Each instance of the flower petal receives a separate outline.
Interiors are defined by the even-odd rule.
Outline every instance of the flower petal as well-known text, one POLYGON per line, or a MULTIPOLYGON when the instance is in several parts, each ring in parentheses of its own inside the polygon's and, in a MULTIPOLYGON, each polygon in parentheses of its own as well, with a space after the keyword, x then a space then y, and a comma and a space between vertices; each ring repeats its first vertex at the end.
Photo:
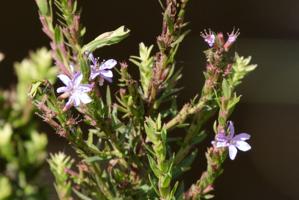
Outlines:
POLYGON ((105 77, 112 78, 113 76, 113 74, 111 70, 101 70, 101 72, 100 72, 104 79, 105 77))
POLYGON ((228 143, 226 142, 219 142, 219 141, 215 143, 215 146, 218 148, 227 147, 228 145, 228 143))
POLYGON ((242 140, 243 141, 250 139, 251 136, 249 134, 245 133, 239 133, 241 134, 238 134, 232 139, 236 141, 242 140))
POLYGON ((92 80, 95 79, 99 74, 100 76, 100 71, 98 70, 91 70, 90 78, 88 79, 92 80))
POLYGON ((73 81, 74 87, 75 87, 79 86, 83 78, 83 74, 79 72, 78 72, 74 74, 74 78, 73 81))
POLYGON ((71 81, 69 77, 68 76, 63 74, 59 74, 57 77, 67 86, 69 85, 71 81))
POLYGON ((79 95, 80 100, 83 104, 87 104, 91 102, 93 100, 85 93, 83 93, 79 95))
POLYGON ((91 91, 93 87, 92 86, 91 84, 83 84, 79 85, 77 90, 80 92, 84 93, 89 92, 91 91))
POLYGON ((231 160, 234 160, 237 154, 237 149, 234 145, 230 145, 228 149, 229 149, 229 156, 231 160))
POLYGON ((112 78, 104 77, 103 78, 110 83, 112 83, 112 78))
POLYGON ((97 63, 97 59, 95 59, 92 53, 89 53, 88 58, 95 66, 97 63))
POLYGON ((250 150, 251 148, 251 147, 247 142, 243 141, 237 141, 236 144, 235 144, 238 149, 245 152, 246 151, 250 150))
POLYGON ((215 36, 216 35, 212 34, 210 35, 204 39, 205 41, 205 43, 206 41, 211 48, 214 44, 215 42, 215 36))
POLYGON ((72 95, 71 98, 72 98, 74 102, 74 106, 76 107, 80 105, 80 98, 79 94, 75 93, 77 94, 72 95))
POLYGON ((106 61, 101 64, 100 67, 101 70, 110 69, 112 69, 117 63, 117 61, 113 59, 110 59, 106 61))
POLYGON ((226 136, 224 132, 221 132, 217 134, 215 139, 217 140, 215 141, 222 142, 228 142, 229 138, 226 136))
POLYGON ((56 92, 57 90, 57 93, 63 93, 67 91, 68 89, 69 88, 64 86, 62 87, 57 88, 56 92))
POLYGON ((74 101, 73 103, 73 98, 70 97, 66 104, 64 108, 64 110, 68 110, 71 106, 72 108, 74 101))
POLYGON ((228 122, 228 126, 229 138, 231 138, 232 139, 235 133, 234 125, 232 121, 230 121, 228 122))

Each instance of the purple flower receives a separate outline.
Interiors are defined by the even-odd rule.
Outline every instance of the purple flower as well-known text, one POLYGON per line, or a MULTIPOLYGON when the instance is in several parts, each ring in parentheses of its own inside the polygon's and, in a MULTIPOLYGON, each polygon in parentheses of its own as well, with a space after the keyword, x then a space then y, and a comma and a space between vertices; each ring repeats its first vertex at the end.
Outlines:
POLYGON ((215 42, 215 35, 209 28, 208 32, 207 30, 204 30, 204 32, 201 32, 201 36, 204 40, 209 46, 209 47, 213 47, 215 42))
POLYGON ((227 147, 229 151, 229 156, 231 160, 234 160, 236 156, 237 152, 238 149, 245 152, 251 149, 251 146, 245 141, 249 139, 250 139, 250 135, 246 133, 242 133, 235 135, 235 132, 233 122, 229 121, 228 124, 228 134, 224 133, 226 132, 221 132, 216 135, 215 141, 212 141, 212 144, 217 148, 227 147))
POLYGON ((87 93, 91 91, 93 86, 90 84, 81 84, 83 77, 82 73, 78 72, 76 72, 75 74, 74 72, 72 79, 70 79, 67 75, 63 74, 58 75, 58 78, 63 82, 65 86, 57 88, 57 93, 64 93, 59 97, 62 98, 69 98, 64 108, 64 110, 66 110, 73 106, 77 107, 81 104, 87 104, 91 102, 92 100, 88 95, 87 93))
POLYGON ((113 59, 110 59, 99 64, 98 59, 94 57, 92 53, 90 53, 89 52, 88 57, 92 64, 89 66, 91 67, 90 80, 94 80, 97 77, 99 77, 99 85, 102 86, 105 80, 111 83, 112 82, 113 74, 111 70, 117 63, 117 61, 113 59))
POLYGON ((239 35, 240 35, 240 32, 238 28, 237 30, 233 29, 233 31, 229 34, 228 32, 228 38, 227 42, 234 43, 239 35))
POLYGON ((234 28, 232 32, 227 34, 228 36, 228 38, 225 44, 224 43, 224 47, 227 51, 237 39, 240 34, 240 33, 239 29, 235 30, 234 28))

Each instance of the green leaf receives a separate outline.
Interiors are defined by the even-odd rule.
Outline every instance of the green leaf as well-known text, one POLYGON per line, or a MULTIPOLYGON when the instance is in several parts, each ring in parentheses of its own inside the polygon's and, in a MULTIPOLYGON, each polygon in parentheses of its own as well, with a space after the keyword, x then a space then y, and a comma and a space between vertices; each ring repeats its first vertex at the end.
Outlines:
POLYGON ((147 138, 150 142, 155 143, 158 141, 158 137, 156 135, 155 131, 155 127, 153 127, 153 124, 149 122, 150 120, 149 118, 144 125, 145 130, 147 137, 147 138))
POLYGON ((106 91, 106 106, 107 104, 109 118, 111 118, 111 110, 112 106, 111 93, 110 88, 111 87, 107 86, 106 91))
POLYGON ((91 52, 95 51, 95 50, 105 46, 108 46, 119 43, 121 41, 127 37, 128 37, 130 30, 125 28, 126 27, 122 26, 121 27, 113 31, 104 33, 99 36, 92 41, 87 44, 83 46, 82 50, 82 54, 83 53, 87 51, 91 52))
POLYGON ((195 150, 182 161, 178 164, 180 165, 175 165, 174 167, 173 174, 174 178, 176 178, 180 176, 185 172, 191 169, 191 166, 195 159, 197 155, 198 151, 199 150, 195 150))
POLYGON ((201 142, 205 139, 207 135, 205 131, 204 130, 202 131, 194 137, 191 144, 192 146, 195 145, 199 144, 201 142))
POLYGON ((189 126, 191 124, 187 123, 181 123, 183 124, 179 124, 175 127, 178 128, 185 128, 189 126))
POLYGON ((74 192, 80 199, 85 200, 92 200, 92 199, 79 192, 79 191, 74 188, 73 189, 74 192))
POLYGON ((60 44, 64 43, 63 42, 63 34, 60 27, 58 26, 56 26, 54 32, 55 33, 54 37, 55 43, 60 44))
POLYGON ((94 132, 93 131, 89 131, 87 141, 86 141, 88 145, 92 145, 93 144, 94 132))
POLYGON ((39 88, 42 83, 43 82, 38 81, 34 83, 33 83, 29 92, 29 96, 32 98, 34 98, 36 94, 37 93, 39 88))
POLYGON ((184 182, 181 182, 178 187, 175 194, 176 200, 184 200, 184 196, 185 188, 184 182))
POLYGON ((11 128, 10 124, 6 123, 8 124, 5 124, 3 128, 0 129, 0 147, 5 146, 10 143, 11 138, 13 133, 12 126, 11 128))
POLYGON ((151 191, 151 187, 149 185, 145 184, 143 185, 142 185, 138 188, 144 192, 142 193, 149 193, 151 191))
POLYGON ((179 184, 178 180, 173 187, 170 193, 170 197, 174 198, 172 197, 174 197, 176 192, 179 185, 179 184))
POLYGON ((204 197, 204 199, 210 199, 214 198, 214 195, 210 194, 206 194, 204 197))
POLYGON ((231 89, 230 85, 229 85, 227 80, 225 78, 222 82, 222 88, 223 96, 227 99, 229 99, 231 96, 231 89))
POLYGON ((36 0, 36 3, 39 9, 40 13, 44 16, 48 15, 49 8, 48 7, 48 1, 46 0, 36 0))
POLYGON ((235 92, 234 95, 230 100, 228 103, 227 109, 230 111, 231 109, 232 111, 238 102, 239 104, 239 102, 241 98, 241 96, 237 96, 235 92))
POLYGON ((9 199, 9 198, 13 191, 9 180, 8 178, 4 176, 0 176, 0 189, 1 187, 0 198, 2 200, 9 199))
POLYGON ((95 156, 91 157, 84 159, 84 162, 89 163, 91 163, 99 161, 109 160, 111 158, 109 157, 102 157, 98 156, 95 156))
POLYGON ((161 186, 160 184, 161 188, 168 188, 170 184, 172 179, 172 175, 169 173, 166 174, 162 177, 159 178, 160 181, 161 179, 161 186))
POLYGON ((106 103, 109 108, 111 105, 111 101, 112 103, 111 99, 111 95, 110 88, 111 87, 107 86, 106 93, 106 103))
POLYGON ((156 177, 159 178, 161 176, 161 172, 160 171, 157 167, 156 161, 149 155, 147 155, 149 162, 151 168, 156 177))
POLYGON ((179 36, 171 45, 172 47, 176 47, 175 46, 180 44, 184 39, 184 38, 192 31, 188 30, 186 31, 179 36))
POLYGON ((150 174, 149 174, 148 178, 149 176, 149 182, 150 182, 152 187, 156 193, 158 196, 159 194, 159 192, 156 186, 157 185, 157 181, 156 181, 152 178, 150 174))
POLYGON ((156 122, 157 126, 157 130, 161 130, 162 126, 161 115, 159 112, 156 122))
POLYGON ((168 28, 171 34, 174 32, 174 22, 172 18, 167 15, 165 15, 166 20, 168 28))
POLYGON ((214 121, 213 126, 214 133, 217 134, 218 133, 217 126, 217 121, 214 121))

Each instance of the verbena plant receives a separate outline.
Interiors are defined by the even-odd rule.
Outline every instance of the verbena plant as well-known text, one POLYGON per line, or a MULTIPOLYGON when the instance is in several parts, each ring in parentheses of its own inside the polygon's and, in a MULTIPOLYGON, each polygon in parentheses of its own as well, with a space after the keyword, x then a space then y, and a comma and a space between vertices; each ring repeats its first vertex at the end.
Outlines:
POLYGON ((58 76, 63 86, 56 88, 46 80, 34 83, 30 94, 41 118, 55 129, 58 134, 67 140, 77 153, 77 158, 72 158, 62 153, 52 155, 49 161, 51 169, 55 177, 55 187, 60 199, 70 199, 77 198, 86 200, 93 199, 159 199, 163 200, 184 199, 212 199, 213 183, 223 170, 223 163, 228 155, 233 161, 238 150, 247 151, 251 148, 246 141, 250 136, 245 133, 234 135, 234 127, 229 118, 240 98, 234 91, 247 74, 257 67, 250 64, 250 58, 245 58, 229 53, 239 34, 237 30, 225 37, 222 33, 215 33, 209 30, 202 33, 203 40, 207 42, 209 49, 205 51, 207 66, 204 73, 205 81, 201 91, 191 100, 178 109, 176 101, 181 89, 176 86, 182 76, 181 70, 176 67, 176 54, 188 31, 184 19, 188 0, 171 0, 159 1, 163 11, 162 33, 157 37, 157 44, 148 46, 142 43, 139 47, 139 55, 130 57, 129 62, 118 62, 114 59, 100 60, 92 55, 97 49, 119 43, 128 36, 130 31, 123 26, 113 31, 102 34, 88 43, 83 43, 83 37, 86 30, 80 22, 80 14, 76 0, 36 0, 43 30, 50 39, 53 58, 59 70, 58 76), (206 138, 207 121, 215 117, 214 130, 215 138, 207 149, 206 156, 207 162, 206 169, 191 186, 185 187, 182 175, 192 167, 192 163, 197 157, 197 145, 206 138), (139 81, 130 74, 128 68, 138 67, 139 73, 139 81), (180 131, 182 136, 178 139, 172 135, 175 130, 180 131), (110 84, 117 85, 118 89, 112 92, 109 87, 110 84), (120 78, 113 78, 113 71, 118 74, 120 78))
POLYGON ((18 80, 17 86, 9 90, 0 90, 0 200, 17 200, 21 199, 32 200, 46 199, 46 195, 45 184, 41 184, 39 176, 41 175, 40 171, 46 162, 46 151, 47 139, 46 135, 38 132, 36 122, 33 118, 34 109, 27 95, 33 80, 47 79, 52 82, 56 79, 57 70, 52 65, 51 53, 45 49, 41 49, 36 52, 31 53, 29 58, 25 59, 21 62, 15 64, 15 70, 18 80))

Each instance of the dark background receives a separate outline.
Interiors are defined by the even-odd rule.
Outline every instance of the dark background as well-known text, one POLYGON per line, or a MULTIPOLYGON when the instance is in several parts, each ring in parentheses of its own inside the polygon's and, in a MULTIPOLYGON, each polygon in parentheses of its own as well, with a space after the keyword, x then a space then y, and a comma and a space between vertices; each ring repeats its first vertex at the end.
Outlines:
MULTIPOLYGON (((189 27, 193 30, 187 38, 179 53, 178 64, 184 67, 184 77, 182 83, 185 87, 180 100, 182 102, 189 99, 201 88, 203 80, 204 58, 202 52, 206 47, 199 35, 204 28, 211 28, 216 31, 230 32, 233 27, 239 27, 241 31, 240 41, 235 48, 243 56, 253 55, 253 62, 258 64, 259 68, 245 80, 238 92, 243 94, 242 102, 232 117, 235 122, 237 131, 246 131, 252 135, 251 143, 253 150, 247 153, 239 153, 236 160, 232 162, 228 160, 225 164, 225 172, 216 183, 216 200, 250 200, 254 199, 293 200, 299 199, 298 183, 299 179, 298 167, 299 159, 298 151, 299 133, 298 115, 299 111, 299 78, 299 1, 295 0, 261 1, 257 0, 243 1, 237 0, 215 1, 207 1, 191 0, 188 9, 187 20, 191 22, 189 27)), ((157 0, 86 0, 82 0, 83 10, 83 23, 87 27, 86 42, 103 32, 112 30, 121 25, 125 25, 132 30, 130 38, 118 45, 98 51, 97 55, 104 59, 110 57, 120 60, 127 59, 130 55, 137 54, 138 43, 144 41, 147 45, 155 43, 155 37, 160 33, 161 23, 161 11, 157 0)), ((27 55, 29 50, 34 50, 42 46, 47 46, 49 41, 41 31, 35 4, 33 0, 0 1, 0 51, 5 52, 6 58, 1 64, 0 71, 0 88, 9 88, 16 80, 12 66, 14 61, 19 61, 27 55)), ((53 152, 60 150, 67 151, 66 142, 52 134, 49 134, 49 149, 53 152)), ((204 163, 196 163, 193 171, 188 174, 190 182, 199 176, 204 163)))

